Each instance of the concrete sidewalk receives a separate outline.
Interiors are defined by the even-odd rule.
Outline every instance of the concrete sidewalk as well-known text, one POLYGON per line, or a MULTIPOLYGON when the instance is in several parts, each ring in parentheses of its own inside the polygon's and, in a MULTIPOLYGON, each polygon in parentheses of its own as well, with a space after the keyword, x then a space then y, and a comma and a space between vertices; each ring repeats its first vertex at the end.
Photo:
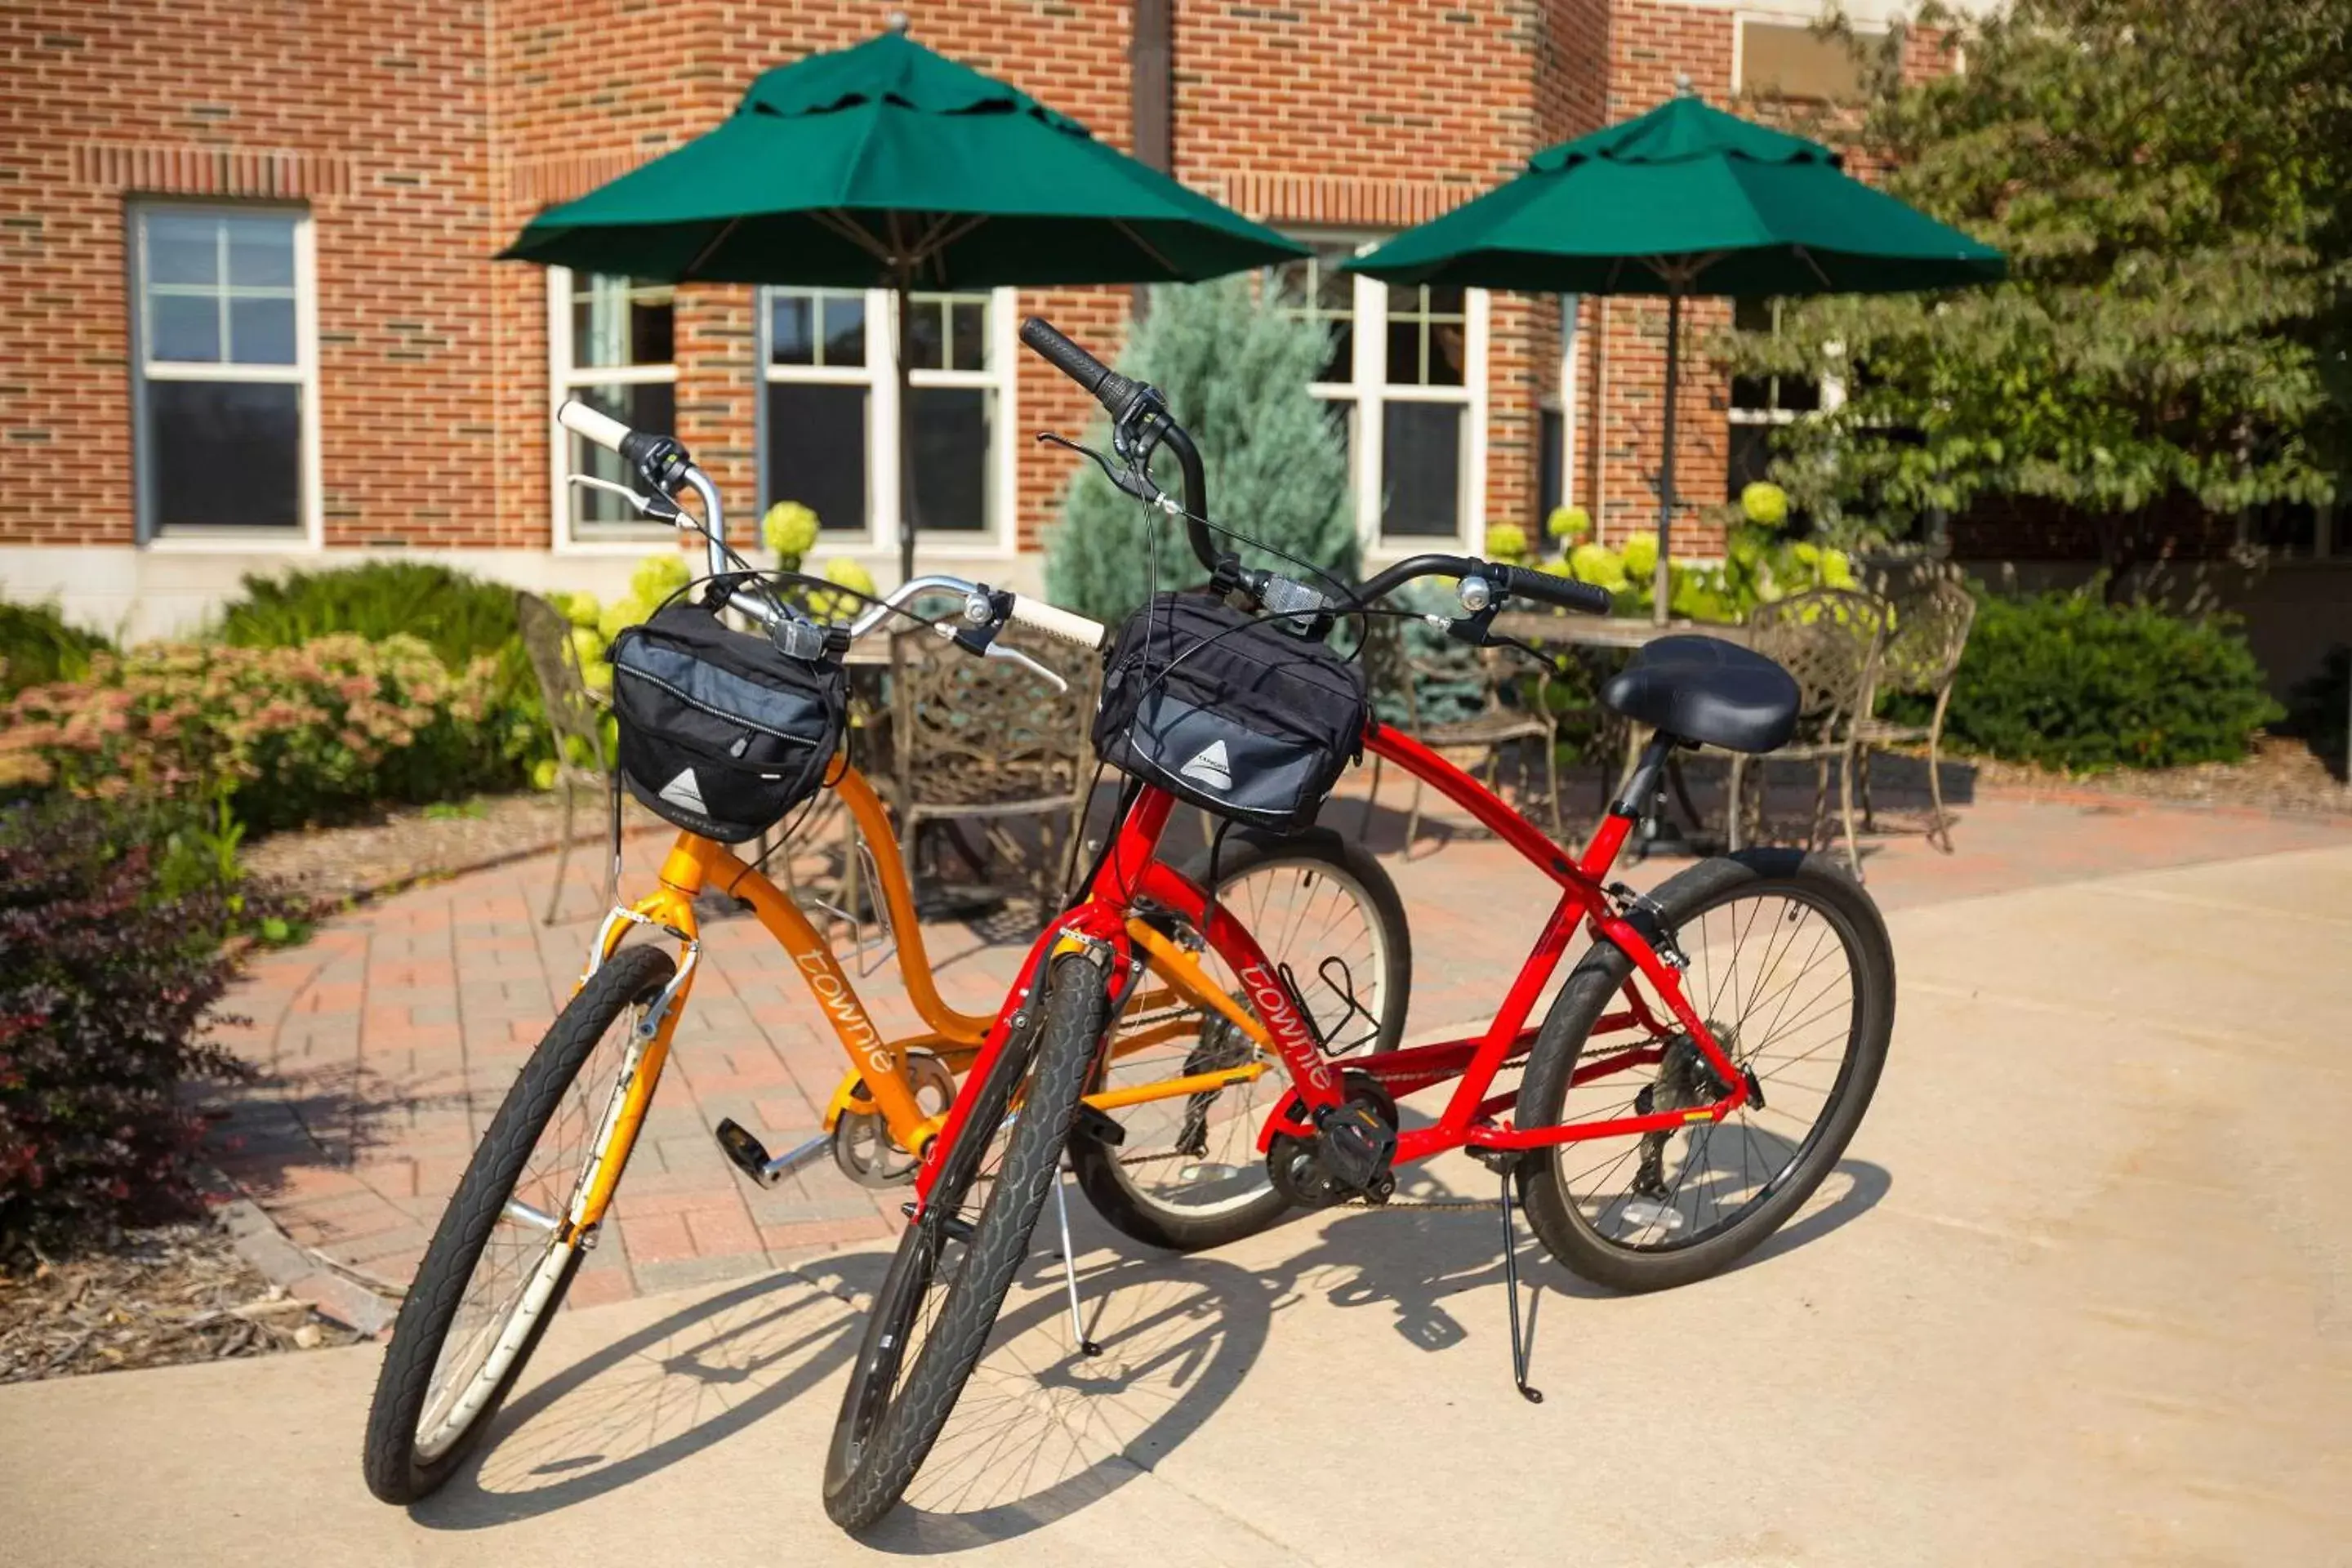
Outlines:
MULTIPOLYGON (((851 1299, 877 1277, 883 1253, 869 1246, 790 1271, 565 1314, 478 1469, 412 1515, 374 1505, 359 1484, 355 1450, 377 1353, 372 1348, 0 1389, 0 1563, 803 1563, 955 1551, 1022 1563, 2341 1563, 2352 1540, 2352 1275, 2337 1195, 2352 1188, 2352 1077, 2342 1050, 2352 1006, 2352 845, 1915 906, 1893 916, 1904 991, 1894 1062, 1848 1159, 1809 1211, 1749 1266, 1685 1290, 1637 1300, 1595 1297, 1531 1248, 1538 1406, 1511 1393, 1493 1213, 1344 1213, 1306 1217, 1226 1252, 1186 1260, 1123 1257, 1091 1225, 1081 1248, 1103 1361, 1074 1361, 1043 1255, 1008 1310, 1003 1332, 905 1508, 865 1544, 840 1535, 816 1506, 821 1455, 856 1326, 851 1299)), ((1486 1173, 1461 1161, 1419 1173, 1417 1194, 1488 1194, 1486 1173)))

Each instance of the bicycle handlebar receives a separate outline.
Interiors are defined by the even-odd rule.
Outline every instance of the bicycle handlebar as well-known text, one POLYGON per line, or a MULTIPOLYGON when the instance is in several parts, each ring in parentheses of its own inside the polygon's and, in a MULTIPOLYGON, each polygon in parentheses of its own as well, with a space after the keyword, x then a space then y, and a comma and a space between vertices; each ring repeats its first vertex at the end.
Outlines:
POLYGON ((1044 319, 1034 316, 1024 319, 1019 334, 1025 344, 1096 398, 1112 418, 1117 438, 1123 444, 1131 437, 1141 445, 1148 461, 1149 447, 1163 443, 1176 454, 1183 491, 1183 517, 1188 543, 1204 569, 1214 572, 1219 555, 1204 521, 1209 511, 1203 463, 1190 433, 1168 416, 1164 401, 1153 387, 1116 373, 1044 319))
POLYGON ((1019 331, 1024 343, 1095 397, 1115 421, 1124 418, 1140 389, 1140 384, 1117 374, 1042 317, 1026 317, 1019 331))
POLYGON ((1370 604, 1412 579, 1429 575, 1482 578, 1498 590, 1580 613, 1607 616, 1614 605, 1609 592, 1595 585, 1533 569, 1462 556, 1432 553, 1417 555, 1394 563, 1358 587, 1358 603, 1370 604))

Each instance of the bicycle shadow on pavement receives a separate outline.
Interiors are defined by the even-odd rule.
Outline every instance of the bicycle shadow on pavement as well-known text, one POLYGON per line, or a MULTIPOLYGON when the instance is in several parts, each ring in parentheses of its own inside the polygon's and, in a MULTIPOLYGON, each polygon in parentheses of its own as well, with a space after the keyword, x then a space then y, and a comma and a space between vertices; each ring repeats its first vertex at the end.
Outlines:
POLYGON ((1119 1257, 1098 1249, 1109 1233, 1088 1217, 1076 1224, 1082 1321, 1101 1354, 1087 1357, 1074 1346, 1059 1251, 1038 1250, 1028 1259, 985 1354, 902 1504, 859 1538, 868 1547, 904 1555, 929 1555, 1015 1539, 1082 1510, 1146 1473, 1199 1428, 1234 1392, 1264 1347, 1270 1320, 1266 1282, 1252 1271, 1211 1257, 1119 1257))
MULTIPOLYGON (((1081 1272, 1100 1358, 1086 1359, 1072 1349, 1057 1254, 1033 1258, 947 1428, 901 1507, 870 1534, 867 1544, 917 1554, 1018 1536, 1085 1507, 1145 1472, 1153 1457, 1175 1447, 1230 1394, 1265 1340, 1265 1288, 1250 1272, 1214 1260, 1105 1259, 1081 1272)), ((821 1405, 814 1429, 829 1433, 833 1407, 865 1328, 864 1311, 889 1261, 886 1254, 841 1255, 743 1283, 687 1307, 552 1373, 502 1411, 482 1453, 451 1486, 409 1510, 419 1524, 443 1531, 487 1530, 553 1512, 643 1480, 808 1398, 821 1405)), ((778 1458, 784 1474, 814 1504, 824 1463, 822 1439, 778 1458)))
MULTIPOLYGON (((1473 1336, 1446 1303, 1471 1291, 1494 1299, 1505 1278, 1499 1207, 1478 1209, 1348 1210, 1328 1220, 1315 1245, 1286 1262, 1273 1277, 1276 1291, 1268 1307, 1276 1310, 1313 1295, 1342 1309, 1386 1308, 1399 1335, 1418 1349, 1433 1352, 1452 1349, 1473 1336)), ((1892 1187, 1891 1174, 1875 1163, 1848 1157, 1835 1165, 1801 1215, 1726 1272, 1755 1268, 1825 1237, 1874 1207, 1892 1187)), ((1602 1300, 1617 1293, 1582 1279, 1554 1260, 1516 1211, 1513 1220, 1532 1373, 1538 1369, 1537 1332, 1544 1296, 1602 1300)), ((1466 1197, 1424 1169, 1400 1187, 1400 1202, 1451 1201, 1466 1197)), ((1496 1298, 1487 1318, 1496 1329, 1506 1321, 1507 1305, 1496 1298)), ((1294 1226, 1318 1223, 1311 1212, 1292 1222, 1294 1226)), ((1507 1365, 1507 1353, 1496 1355, 1496 1374, 1507 1365)))

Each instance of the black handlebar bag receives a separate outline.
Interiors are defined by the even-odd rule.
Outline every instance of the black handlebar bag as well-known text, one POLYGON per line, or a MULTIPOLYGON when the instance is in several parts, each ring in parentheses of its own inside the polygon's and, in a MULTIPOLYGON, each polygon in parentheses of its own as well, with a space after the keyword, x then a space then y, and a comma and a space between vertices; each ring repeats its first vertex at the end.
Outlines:
POLYGON ((678 601, 622 632, 611 647, 620 777, 635 798, 659 816, 690 832, 730 844, 763 833, 822 786, 846 725, 846 682, 839 663, 789 656, 766 638, 730 630, 709 607, 678 601))
POLYGON ((1122 626, 1108 659, 1092 740, 1104 763, 1216 815, 1290 834, 1307 828, 1344 770, 1360 756, 1369 710, 1362 670, 1318 641, 1293 635, 1277 620, 1263 620, 1198 593, 1159 595, 1122 626))

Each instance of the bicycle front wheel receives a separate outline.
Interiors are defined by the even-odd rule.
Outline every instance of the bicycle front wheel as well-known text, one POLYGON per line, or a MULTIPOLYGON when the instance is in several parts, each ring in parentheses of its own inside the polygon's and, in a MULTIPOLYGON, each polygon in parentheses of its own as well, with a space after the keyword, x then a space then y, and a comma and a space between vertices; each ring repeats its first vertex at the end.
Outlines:
POLYGON ((643 1058, 642 1021, 677 970, 669 953, 638 946, 616 953, 583 985, 552 1024, 493 1117, 435 1234, 398 1315, 369 1414, 362 1468, 370 1491, 389 1504, 411 1503, 441 1487, 477 1443, 533 1351, 580 1265, 581 1248, 561 1233, 575 1200, 599 1170, 628 1157, 618 1113, 643 1058))
MULTIPOLYGON (((1886 1058, 1895 1009, 1895 965, 1883 919, 1860 885, 1835 865, 1793 850, 1762 849, 1705 861, 1673 878, 1652 895, 1662 923, 1687 960, 1682 990, 1733 1064, 1752 1079, 1752 1100, 1724 1121, 1700 1121, 1671 1131, 1568 1142, 1528 1153, 1517 1169, 1529 1225, 1557 1258, 1580 1276, 1617 1290, 1642 1291, 1675 1287, 1721 1271, 1759 1245, 1798 1211, 1839 1160, 1869 1103, 1886 1058)), ((1522 1129, 1598 1121, 1706 1106, 1729 1090, 1616 946, 1600 942, 1570 974, 1531 1053, 1517 1103, 1522 1129), (1593 1042, 1589 1033, 1632 984, 1667 1027, 1658 1035, 1622 1031, 1593 1042)))
MULTIPOLYGON (((1222 1246, 1256 1233, 1278 1219, 1287 1207, 1255 1144, 1259 1126, 1289 1085, 1282 1065, 1226 1018, 1204 1009, 1180 1005, 1149 1012, 1131 1003, 1096 1089, 1127 1089, 1227 1068, 1256 1066, 1264 1076, 1219 1089, 1143 1101, 1109 1111, 1125 1133, 1118 1144, 1081 1138, 1070 1149, 1077 1182, 1100 1215, 1123 1233, 1150 1246, 1187 1252, 1222 1246)), ((1209 888, 1213 859, 1215 900, 1250 931, 1269 960, 1291 979, 1317 1034, 1331 1055, 1393 1050, 1402 1037, 1412 978, 1411 936, 1402 901, 1386 872, 1370 851, 1327 830, 1286 837, 1240 829, 1229 832, 1213 858, 1204 850, 1183 868, 1194 883, 1209 888)), ((1200 958, 1210 979, 1254 1016, 1250 991, 1213 950, 1200 958)))
POLYGON ((1108 1018, 1104 976, 1089 955, 1071 952, 1052 962, 1040 1025, 1029 1042, 1009 1041, 985 1079, 973 1087, 970 1111, 918 1218, 907 1230, 877 1296, 830 1444, 824 1481, 824 1505, 834 1521, 853 1531, 874 1522, 897 1503, 929 1453, 980 1358, 1054 1183, 1074 1115, 1108 1018))

